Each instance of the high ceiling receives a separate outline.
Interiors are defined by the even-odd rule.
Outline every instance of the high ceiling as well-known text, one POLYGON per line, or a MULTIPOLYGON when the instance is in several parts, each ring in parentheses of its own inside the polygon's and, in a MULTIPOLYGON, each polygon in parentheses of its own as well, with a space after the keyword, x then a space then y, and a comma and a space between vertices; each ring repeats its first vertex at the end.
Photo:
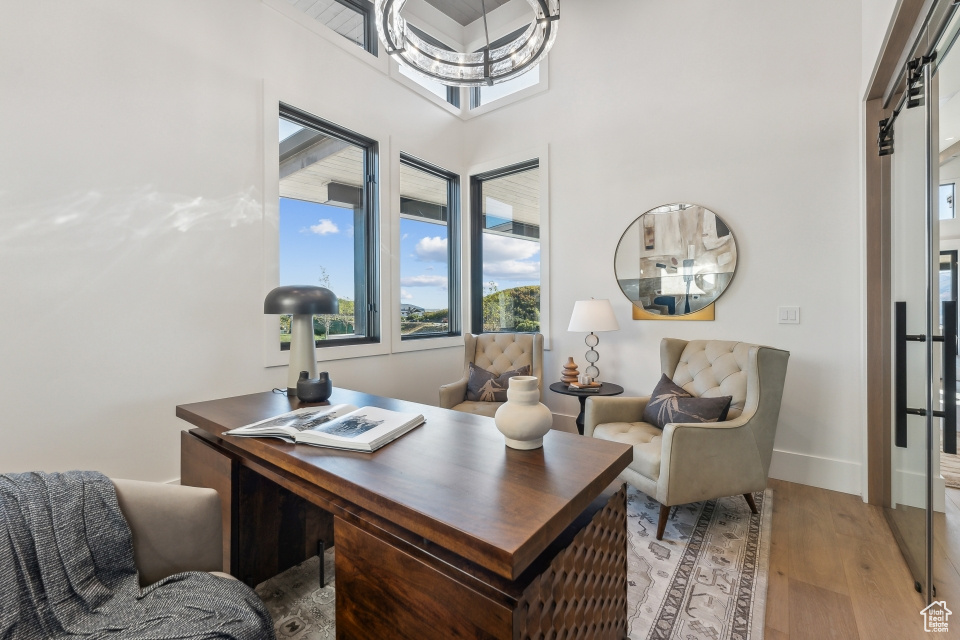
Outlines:
MULTIPOLYGON (((460 24, 465 26, 481 18, 483 6, 480 0, 425 0, 430 4, 460 24)), ((488 15, 493 10, 507 3, 510 0, 483 0, 488 15)))

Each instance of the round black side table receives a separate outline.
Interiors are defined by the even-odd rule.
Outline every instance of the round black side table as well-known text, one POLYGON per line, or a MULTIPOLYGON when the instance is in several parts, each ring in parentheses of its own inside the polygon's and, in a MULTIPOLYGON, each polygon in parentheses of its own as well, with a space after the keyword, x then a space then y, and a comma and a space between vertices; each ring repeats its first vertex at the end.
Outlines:
POLYGON ((576 419, 576 425, 581 436, 584 432, 584 424, 585 402, 588 397, 607 396, 613 396, 622 394, 625 390, 620 386, 612 383, 602 382, 599 391, 582 391, 568 388, 567 384, 562 382, 556 382, 551 384, 549 388, 551 391, 565 395, 574 396, 579 399, 580 407, 580 412, 576 419))

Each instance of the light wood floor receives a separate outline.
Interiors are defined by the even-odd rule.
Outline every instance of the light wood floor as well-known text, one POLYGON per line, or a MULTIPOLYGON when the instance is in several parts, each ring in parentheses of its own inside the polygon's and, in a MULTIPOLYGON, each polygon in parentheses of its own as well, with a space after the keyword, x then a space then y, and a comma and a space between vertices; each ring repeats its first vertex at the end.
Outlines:
MULTIPOLYGON (((914 581, 885 520, 881 508, 865 504, 856 496, 771 479, 770 485, 774 492, 770 571, 764 635, 766 640, 823 640, 827 639, 908 640, 933 637, 923 631, 920 611, 924 606, 923 600, 913 587, 914 581)), ((957 612, 950 638, 960 637, 960 492, 948 489, 947 511, 935 520, 935 581, 938 599, 946 599, 947 605, 957 612)))

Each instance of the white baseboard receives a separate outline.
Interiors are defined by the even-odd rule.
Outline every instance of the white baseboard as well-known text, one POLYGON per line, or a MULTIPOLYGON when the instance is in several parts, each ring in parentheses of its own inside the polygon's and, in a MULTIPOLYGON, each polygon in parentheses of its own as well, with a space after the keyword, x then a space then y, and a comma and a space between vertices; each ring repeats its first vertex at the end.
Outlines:
MULTIPOLYGON (((895 470, 892 480, 894 484, 894 495, 899 496, 902 504, 922 508, 926 501, 926 480, 924 474, 895 470), (913 500, 908 499, 909 496, 914 496, 913 500)), ((945 481, 943 477, 938 475, 933 481, 933 503, 934 511, 941 513, 945 512, 945 481)))
POLYGON ((861 465, 857 462, 833 459, 786 451, 774 450, 769 474, 771 478, 862 496, 861 479, 861 465))

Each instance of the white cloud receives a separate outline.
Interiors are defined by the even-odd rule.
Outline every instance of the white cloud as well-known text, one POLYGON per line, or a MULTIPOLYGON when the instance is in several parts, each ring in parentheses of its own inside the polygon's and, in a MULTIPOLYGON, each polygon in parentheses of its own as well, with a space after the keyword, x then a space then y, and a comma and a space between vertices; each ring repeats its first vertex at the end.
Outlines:
POLYGON ((352 225, 346 230, 346 235, 350 237, 354 237, 354 228, 352 225))
POLYGON ((417 275, 419 276, 414 276, 402 278, 400 282, 401 286, 414 287, 429 287, 433 286, 446 288, 447 284, 447 276, 431 275, 417 275))
POLYGON ((405 240, 409 237, 409 233, 406 233, 402 235, 401 240, 405 240))
POLYGON ((505 260, 500 262, 490 263, 484 262, 483 269, 483 277, 485 281, 493 278, 516 279, 529 279, 538 278, 540 274, 540 262, 522 262, 515 260, 505 260))
POLYGON ((414 295, 407 290, 402 288, 401 287, 400 294, 401 300, 408 301, 414 299, 414 295))
POLYGON ((309 228, 301 229, 301 233, 306 232, 315 233, 313 234, 322 235, 335 234, 339 232, 339 228, 331 219, 320 219, 318 224, 310 226, 309 228))
POLYGON ((483 278, 485 282, 493 279, 516 280, 525 280, 538 279, 540 272, 540 260, 532 259, 538 256, 540 249, 539 242, 489 234, 485 234, 483 241, 483 278))
POLYGON ((431 262, 446 262, 447 258, 447 239, 439 237, 430 237, 428 236, 421 239, 417 244, 415 250, 417 258, 422 261, 431 262))
POLYGON ((539 242, 508 237, 488 233, 483 235, 483 257, 485 262, 495 263, 510 260, 526 260, 540 253, 539 242))
POLYGON ((436 268, 432 265, 429 265, 423 268, 426 271, 432 271, 436 268))

